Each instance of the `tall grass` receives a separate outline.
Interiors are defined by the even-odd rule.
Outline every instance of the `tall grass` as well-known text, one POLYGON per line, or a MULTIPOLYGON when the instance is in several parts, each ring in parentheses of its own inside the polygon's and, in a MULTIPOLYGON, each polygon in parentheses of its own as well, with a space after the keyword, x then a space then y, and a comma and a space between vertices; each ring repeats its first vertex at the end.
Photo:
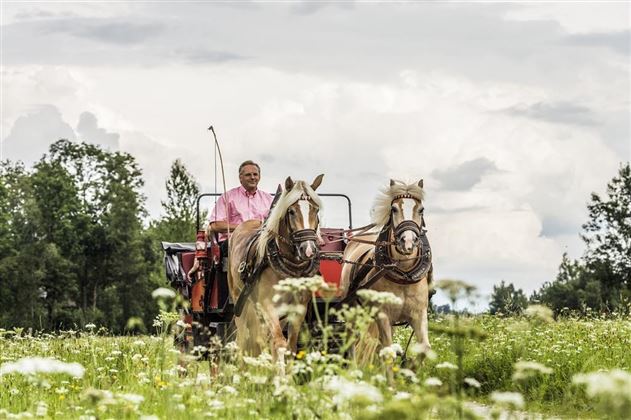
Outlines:
MULTIPOLYGON (((459 400, 473 400, 513 408, 541 410, 576 417, 601 415, 599 409, 609 410, 607 416, 624 418, 631 396, 631 321, 627 318, 562 319, 549 323, 526 317, 509 318, 475 316, 455 318, 441 317, 431 319, 433 354, 419 355, 413 342, 404 365, 396 347, 389 350, 384 361, 362 366, 337 354, 307 349, 287 359, 284 376, 270 354, 253 357, 244 356, 233 344, 223 347, 215 345, 217 370, 206 361, 181 354, 174 347, 167 328, 158 336, 114 337, 93 327, 56 334, 29 334, 21 330, 0 330, 0 418, 40 417, 45 418, 157 418, 169 420, 212 417, 223 418, 446 418, 469 417, 473 415, 459 400), (69 368, 58 373, 26 373, 27 368, 37 356, 82 364, 86 372, 76 373, 69 368), (623 369, 622 374, 575 377, 577 373, 623 369), (386 362, 393 366, 394 380, 389 384, 385 369, 386 362)), ((407 328, 397 328, 394 335, 399 345, 404 348, 411 331, 407 328)), ((157 324, 162 327, 174 320, 164 315, 157 324)))

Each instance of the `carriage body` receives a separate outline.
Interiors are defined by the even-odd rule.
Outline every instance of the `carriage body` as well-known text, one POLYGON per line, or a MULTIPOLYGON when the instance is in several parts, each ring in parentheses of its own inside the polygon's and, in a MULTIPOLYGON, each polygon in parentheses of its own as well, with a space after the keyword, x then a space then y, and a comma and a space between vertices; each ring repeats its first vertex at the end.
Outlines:
MULTIPOLYGON (((200 228, 201 224, 200 201, 203 197, 220 195, 212 193, 199 195, 197 202, 197 221, 198 241, 189 243, 180 243, 162 242, 167 280, 187 304, 182 307, 181 312, 182 320, 189 325, 185 335, 180 337, 178 343, 183 350, 189 350, 199 345, 206 346, 210 337, 217 336, 224 341, 229 341, 233 328, 234 305, 228 292, 227 267, 227 248, 222 250, 215 240, 207 243, 203 239, 203 232, 200 228), (188 273, 194 268, 194 273, 189 277, 188 273)), ((344 238, 345 228, 322 227, 320 232, 324 242, 320 247, 320 274, 331 287, 339 290, 342 267, 340 262, 346 245, 344 238)), ((313 311, 325 311, 326 303, 318 296, 315 307, 309 308, 306 322, 310 323, 314 321, 313 311)), ((348 212, 348 227, 352 228, 351 200, 344 194, 319 194, 320 197, 338 197, 346 200, 348 212)))

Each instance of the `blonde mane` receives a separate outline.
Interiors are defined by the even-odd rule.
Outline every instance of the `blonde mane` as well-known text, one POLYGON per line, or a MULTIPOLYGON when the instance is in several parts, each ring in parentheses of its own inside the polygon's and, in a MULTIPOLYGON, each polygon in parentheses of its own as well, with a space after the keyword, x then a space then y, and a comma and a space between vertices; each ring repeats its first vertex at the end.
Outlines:
POLYGON ((300 199, 305 192, 317 206, 322 210, 322 202, 313 189, 304 181, 298 180, 290 191, 283 191, 275 206, 271 211, 267 219, 261 228, 261 234, 256 249, 256 265, 262 261, 266 251, 266 247, 269 240, 279 233, 279 226, 281 221, 284 217, 290 206, 300 199))
POLYGON ((424 190, 416 183, 406 184, 405 182, 394 180, 394 185, 386 187, 381 189, 379 194, 376 199, 371 210, 371 221, 376 225, 374 229, 380 229, 387 224, 390 218, 390 214, 392 202, 397 196, 409 194, 414 198, 421 201, 424 199, 424 190))

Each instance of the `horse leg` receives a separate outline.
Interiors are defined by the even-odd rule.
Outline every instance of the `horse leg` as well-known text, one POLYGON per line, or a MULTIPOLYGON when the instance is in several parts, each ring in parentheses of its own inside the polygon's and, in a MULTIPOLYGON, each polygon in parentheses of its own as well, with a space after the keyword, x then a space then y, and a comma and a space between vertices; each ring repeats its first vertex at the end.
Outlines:
MULTIPOLYGON (((392 344, 392 329, 388 315, 383 312, 380 312, 377 317, 377 324, 379 331, 380 339, 382 348, 386 347, 390 347, 392 344)), ((386 360, 386 374, 389 384, 392 385, 394 384, 394 380, 392 368, 392 361, 386 360)))
POLYGON ((431 346, 429 341, 428 326, 428 321, 427 306, 422 306, 418 312, 412 314, 412 316, 410 320, 410 324, 412 327, 416 336, 417 340, 421 347, 421 352, 424 356, 431 350, 431 346))
POLYGON ((273 303, 271 301, 263 305, 264 314, 265 320, 268 326, 271 337, 271 344, 272 356, 276 359, 278 359, 280 349, 287 349, 287 340, 285 339, 279 319, 273 303))
POLYGON ((288 338, 287 340, 288 350, 294 353, 298 352, 297 351, 297 344, 301 327, 304 321, 306 314, 306 310, 300 314, 298 313, 291 315, 291 319, 292 318, 288 324, 288 338))

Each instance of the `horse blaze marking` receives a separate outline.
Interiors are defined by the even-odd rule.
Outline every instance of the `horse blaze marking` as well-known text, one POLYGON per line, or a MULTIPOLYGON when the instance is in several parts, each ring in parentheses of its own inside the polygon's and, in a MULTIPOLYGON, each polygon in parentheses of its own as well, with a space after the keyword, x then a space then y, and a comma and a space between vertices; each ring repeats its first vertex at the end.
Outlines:
MULTIPOLYGON (((298 201, 299 207, 303 220, 303 224, 302 229, 306 229, 310 228, 309 220, 310 210, 310 205, 308 200, 302 199, 298 201)), ((310 242, 308 242, 307 247, 304 254, 308 257, 311 257, 315 251, 312 247, 310 242)))
MULTIPOLYGON (((403 220, 414 220, 414 210, 417 204, 416 200, 409 198, 403 198, 401 204, 403 220)), ((403 238, 407 247, 411 247, 414 240, 414 236, 412 232, 406 230, 403 234, 403 238)))

